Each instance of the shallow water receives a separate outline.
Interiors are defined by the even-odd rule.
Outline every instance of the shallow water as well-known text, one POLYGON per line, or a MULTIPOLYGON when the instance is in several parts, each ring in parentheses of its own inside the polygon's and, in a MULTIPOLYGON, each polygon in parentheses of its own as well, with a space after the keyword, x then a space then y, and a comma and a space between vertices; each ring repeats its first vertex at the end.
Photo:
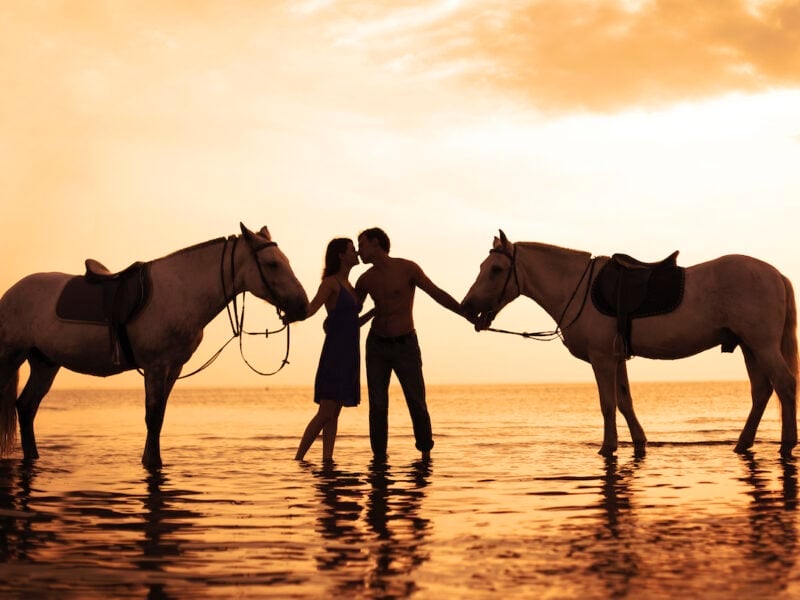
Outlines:
POLYGON ((793 597, 800 595, 800 570, 796 564, 798 483, 796 462, 780 459, 778 409, 768 408, 752 453, 744 458, 731 452, 751 404, 745 382, 698 384, 632 384, 637 411, 650 441, 646 458, 635 458, 623 420, 617 422, 622 444, 615 460, 597 456, 603 425, 593 385, 474 386, 430 386, 428 395, 436 442, 431 463, 419 462, 401 393, 392 389, 389 458, 384 466, 370 463, 366 406, 342 411, 334 466, 322 466, 317 443, 303 463, 292 460, 300 435, 314 410, 308 389, 174 390, 162 435, 163 469, 150 473, 139 465, 145 432, 142 391, 54 391, 45 399, 36 421, 41 459, 27 466, 17 454, 0 462, 0 593, 3 597, 120 598, 248 597, 469 598, 506 597, 554 598, 793 597))

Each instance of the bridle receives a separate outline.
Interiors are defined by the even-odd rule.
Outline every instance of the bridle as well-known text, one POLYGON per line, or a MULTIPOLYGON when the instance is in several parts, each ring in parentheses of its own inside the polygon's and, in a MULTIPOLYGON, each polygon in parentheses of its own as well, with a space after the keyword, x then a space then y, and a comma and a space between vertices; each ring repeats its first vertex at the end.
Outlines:
MULTIPOLYGON (((512 244, 513 253, 508 252, 505 247, 491 249, 489 254, 499 254, 507 257, 510 261, 510 267, 504 283, 499 295, 494 309, 488 310, 487 315, 490 323, 494 318, 501 308, 502 302, 513 274, 514 280, 517 287, 518 295, 521 293, 517 272, 516 263, 516 256, 517 248, 516 244, 512 244)), ((497 331, 491 328, 487 329, 491 331, 497 331)))
MULTIPOLYGON (((589 261, 557 321, 555 329, 550 331, 530 332, 519 332, 487 327, 486 330, 499 333, 518 335, 528 339, 534 339, 538 341, 549 341, 559 338, 564 342, 562 332, 572 326, 580 317, 586 304, 591 286, 587 284, 579 310, 573 319, 566 325, 561 325, 582 283, 588 274, 588 281, 591 281, 597 258, 592 256, 589 261)), ((518 296, 521 292, 517 271, 517 243, 512 244, 513 252, 509 252, 505 247, 491 249, 489 254, 500 254, 507 257, 511 262, 509 271, 494 308, 487 312, 490 324, 499 311, 511 279, 512 273, 518 290, 518 296)))
MULTIPOLYGON (((240 353, 245 364, 254 372, 263 376, 270 376, 279 372, 285 365, 289 364, 288 357, 290 349, 290 331, 288 322, 279 329, 254 332, 244 330, 243 326, 245 314, 245 292, 242 292, 241 312, 238 305, 237 296, 234 291, 235 279, 235 252, 240 236, 232 235, 225 238, 219 238, 223 245, 220 261, 220 278, 223 298, 232 332, 232 336, 204 363, 192 372, 181 375, 176 379, 182 379, 190 377, 206 369, 217 359, 232 340, 238 337, 240 353), (285 354, 278 368, 270 372, 263 372, 254 367, 245 357, 243 347, 243 335, 264 335, 266 339, 272 334, 279 333, 286 329, 286 345, 285 354), (230 244, 230 275, 231 288, 229 292, 226 282, 225 273, 225 259, 230 244)), ((277 243, 273 241, 267 241, 252 249, 252 256, 256 263, 261 280, 271 298, 276 301, 277 296, 265 275, 258 257, 258 253, 266 248, 277 247, 277 243)), ((282 313, 276 302, 275 307, 278 318, 282 320, 282 313)), ((144 376, 143 371, 137 367, 138 372, 144 376)))
MULTIPOLYGON (((290 348, 290 330, 288 322, 280 328, 272 331, 266 329, 262 332, 253 332, 245 331, 243 327, 245 312, 245 292, 242 292, 242 300, 241 317, 238 313, 238 306, 233 288, 235 280, 235 257, 236 245, 241 237, 233 235, 225 238, 220 265, 220 276, 226 308, 232 331, 232 337, 225 343, 217 354, 217 356, 231 340, 238 337, 240 354, 246 365, 254 372, 263 376, 270 376, 279 372, 285 365, 289 364, 288 359, 290 348), (286 329, 286 345, 285 354, 278 368, 270 372, 262 372, 251 364, 245 356, 243 348, 243 335, 264 335, 266 339, 272 334, 279 333, 286 329), (231 298, 229 301, 224 276, 224 257, 229 241, 231 242, 230 261, 231 287, 231 298)), ((252 255, 257 267, 259 276, 269 295, 273 299, 277 316, 281 321, 283 316, 277 304, 277 296, 264 273, 261 263, 258 259, 258 253, 264 249, 278 246, 276 242, 269 240, 252 249, 252 255)))

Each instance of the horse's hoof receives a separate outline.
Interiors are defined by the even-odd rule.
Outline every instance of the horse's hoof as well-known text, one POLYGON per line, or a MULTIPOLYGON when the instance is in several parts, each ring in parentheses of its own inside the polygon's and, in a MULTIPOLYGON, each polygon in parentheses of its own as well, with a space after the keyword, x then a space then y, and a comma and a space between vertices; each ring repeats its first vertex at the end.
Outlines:
POLYGON ((745 444, 740 442, 735 446, 734 451, 735 453, 740 454, 747 454, 752 444, 745 444))
POLYGON ((794 444, 781 444, 780 453, 781 456, 785 458, 791 457, 794 446, 794 444))
POLYGON ((634 443, 634 458, 642 458, 646 456, 646 442, 642 442, 640 443, 634 443))
POLYGON ((616 450, 615 448, 601 447, 601 449, 597 453, 605 457, 611 457, 615 455, 616 450))

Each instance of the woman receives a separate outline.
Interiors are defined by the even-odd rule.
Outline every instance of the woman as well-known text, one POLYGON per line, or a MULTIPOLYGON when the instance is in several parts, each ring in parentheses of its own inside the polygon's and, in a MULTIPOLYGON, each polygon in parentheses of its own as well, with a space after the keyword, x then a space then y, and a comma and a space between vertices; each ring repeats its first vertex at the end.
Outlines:
POLYGON ((323 325, 326 334, 315 379, 314 401, 319 404, 318 412, 310 421, 304 433, 294 459, 302 460, 313 442, 322 430, 323 444, 323 460, 332 461, 339 414, 342 406, 357 406, 360 401, 360 346, 359 327, 371 319, 374 310, 359 318, 361 306, 349 281, 349 272, 359 261, 353 242, 346 238, 334 238, 327 246, 322 281, 315 296, 309 304, 307 318, 315 314, 324 303, 328 315, 323 325))

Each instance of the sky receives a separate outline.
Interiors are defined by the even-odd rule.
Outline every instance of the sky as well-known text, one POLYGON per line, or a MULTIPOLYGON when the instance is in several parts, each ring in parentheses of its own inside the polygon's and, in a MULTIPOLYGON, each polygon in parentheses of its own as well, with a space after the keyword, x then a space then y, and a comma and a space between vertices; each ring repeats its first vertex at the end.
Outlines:
MULTIPOLYGON (((0 292, 31 272, 80 272, 89 256, 116 270, 213 238, 267 225, 311 298, 317 290, 326 242, 377 225, 392 239, 392 254, 416 261, 435 283, 460 300, 471 285, 500 227, 512 241, 539 241, 605 255, 621 251, 652 262, 680 249, 679 263, 687 266, 729 253, 749 254, 769 262, 800 283, 797 225, 800 208, 800 2, 775 0, 518 0, 446 0, 170 1, 31 0, 0 5, 0 256, 0 292)), ((590 365, 573 358, 559 341, 544 343, 474 329, 420 292, 414 309, 428 384, 593 381, 590 365)), ((179 386, 312 385, 322 340, 322 312, 291 328, 290 364, 273 378, 251 373, 233 343, 210 368, 179 386)), ((628 365, 631 381, 746 379, 741 353, 723 355, 716 349, 678 362, 634 358, 628 365)), ((525 331, 551 330, 555 324, 531 299, 520 298, 501 313, 494 326, 525 331)), ((244 356, 260 370, 274 370, 283 356, 284 337, 245 339, 244 356)), ((54 387, 128 387, 141 384, 136 372, 103 379, 61 371, 54 387)), ((207 327, 204 341, 186 369, 198 367, 231 336, 224 313, 207 327)), ((261 330, 279 325, 273 309, 249 296, 246 329, 261 330)))

